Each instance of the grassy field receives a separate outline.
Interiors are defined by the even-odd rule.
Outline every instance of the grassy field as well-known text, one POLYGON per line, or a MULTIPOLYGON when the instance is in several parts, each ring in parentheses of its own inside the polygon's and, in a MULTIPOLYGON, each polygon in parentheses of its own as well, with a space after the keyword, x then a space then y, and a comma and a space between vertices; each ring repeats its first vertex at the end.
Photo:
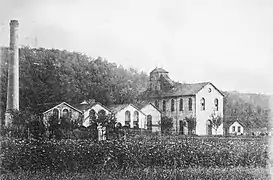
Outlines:
POLYGON ((50 179, 63 180, 83 180, 90 179, 105 180, 109 179, 132 180, 163 180, 167 179, 172 180, 192 179, 197 180, 195 179, 226 180, 270 180, 270 174, 268 169, 264 168, 245 168, 241 167, 229 168, 201 168, 173 169, 163 169, 162 167, 154 168, 137 169, 133 169, 124 171, 113 171, 109 172, 103 171, 95 172, 89 171, 74 173, 70 172, 54 173, 41 171, 39 172, 31 172, 23 171, 15 173, 9 173, 1 175, 1 179, 6 180, 18 180, 16 179, 25 180, 46 180, 50 179))
POLYGON ((98 143, 94 143, 88 140, 69 140, 53 141, 45 140, 41 141, 29 140, 1 139, 2 151, 1 150, 2 161, 2 168, 1 179, 89 179, 232 179, 270 179, 269 165, 273 164, 269 159, 270 154, 269 151, 267 138, 220 138, 198 137, 194 138, 166 136, 167 137, 152 137, 141 136, 121 141, 106 141, 98 143))

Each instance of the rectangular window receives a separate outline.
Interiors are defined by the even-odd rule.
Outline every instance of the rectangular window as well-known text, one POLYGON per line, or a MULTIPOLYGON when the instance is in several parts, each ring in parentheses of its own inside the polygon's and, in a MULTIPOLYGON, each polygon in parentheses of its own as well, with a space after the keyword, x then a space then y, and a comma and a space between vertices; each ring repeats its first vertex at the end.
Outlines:
POLYGON ((166 102, 167 101, 163 100, 163 104, 162 107, 164 113, 166 110, 166 102))
POLYGON ((232 132, 235 132, 235 126, 232 127, 232 132))
POLYGON ((171 102, 171 112, 172 112, 175 110, 174 105, 175 105, 174 102, 175 104, 174 99, 172 99, 171 102))
POLYGON ((179 105, 179 110, 182 111, 183 111, 183 99, 181 97, 179 105))
POLYGON ((238 133, 242 132, 241 131, 241 127, 239 125, 238 127, 238 133))
POLYGON ((192 98, 189 98, 188 104, 189 110, 190 111, 192 111, 192 98))

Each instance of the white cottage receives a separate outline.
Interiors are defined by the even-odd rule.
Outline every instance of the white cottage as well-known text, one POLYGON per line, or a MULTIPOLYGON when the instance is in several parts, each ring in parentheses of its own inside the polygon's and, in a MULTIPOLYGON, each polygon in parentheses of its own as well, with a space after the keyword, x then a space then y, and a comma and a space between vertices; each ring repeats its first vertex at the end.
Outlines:
POLYGON ((97 116, 97 114, 101 111, 105 111, 103 112, 107 115, 111 113, 109 109, 101 104, 102 103, 96 102, 94 101, 96 100, 91 100, 87 101, 84 101, 77 106, 77 108, 81 110, 83 113, 83 126, 87 127, 91 124, 89 124, 89 120, 90 114, 93 114, 97 116))
POLYGON ((243 124, 237 121, 232 121, 234 122, 230 122, 228 126, 228 134, 231 135, 240 135, 244 134, 244 128, 243 124))
POLYGON ((161 124, 160 126, 161 120, 161 113, 158 108, 155 107, 152 103, 148 102, 142 102, 138 104, 139 109, 146 115, 146 121, 144 127, 144 129, 151 130, 149 131, 156 132, 160 132, 161 130, 161 124))
POLYGON ((144 128, 145 126, 146 119, 146 115, 135 106, 136 105, 130 104, 120 104, 118 105, 113 105, 109 107, 110 111, 114 114, 117 119, 117 122, 121 123, 122 126, 128 126, 131 128, 135 128, 133 127, 140 128, 144 128))

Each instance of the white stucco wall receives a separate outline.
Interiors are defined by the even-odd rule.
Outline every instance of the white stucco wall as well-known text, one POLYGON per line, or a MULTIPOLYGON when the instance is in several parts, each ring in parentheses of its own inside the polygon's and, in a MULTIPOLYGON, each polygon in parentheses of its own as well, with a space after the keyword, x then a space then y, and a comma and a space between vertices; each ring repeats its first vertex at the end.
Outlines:
MULTIPOLYGON (((148 104, 141 109, 141 110, 146 116, 151 115, 152 117, 152 132, 154 132, 161 131, 161 127, 159 123, 161 122, 161 114, 155 107, 150 104, 148 104)), ((147 129, 147 117, 146 120, 144 123, 144 128, 147 129)))
POLYGON ((110 111, 105 108, 99 104, 96 104, 89 109, 85 111, 84 110, 84 115, 83 126, 87 127, 89 126, 89 122, 88 115, 89 117, 89 112, 92 108, 96 113, 97 114, 100 110, 104 110, 106 113, 106 115, 110 114, 110 111))
POLYGON ((130 116, 131 121, 130 123, 130 127, 133 127, 133 120, 134 112, 137 111, 139 112, 139 128, 144 128, 144 127, 146 120, 146 115, 144 114, 140 111, 131 105, 129 105, 127 106, 115 114, 116 119, 117 117, 117 122, 120 122, 122 125, 123 127, 125 124, 125 113, 127 110, 130 111, 130 115, 131 117, 130 116))
MULTIPOLYGON (((196 134, 199 135, 207 135, 207 120, 210 119, 211 114, 213 113, 215 109, 215 105, 214 101, 217 97, 218 101, 218 107, 219 105, 218 111, 215 111, 216 114, 221 116, 222 118, 223 116, 223 97, 221 93, 214 88, 211 84, 208 84, 196 94, 196 101, 195 105, 197 123, 196 128, 196 134), (201 110, 201 99, 204 98, 205 98, 205 110, 201 110), (211 92, 209 92, 209 88, 211 88, 211 92)), ((217 130, 217 134, 220 135, 224 134, 223 133, 223 125, 221 125, 217 130)), ((212 127, 212 134, 215 135, 216 133, 214 129, 212 127)))
POLYGON ((228 133, 229 131, 229 134, 236 134, 240 135, 238 134, 244 133, 244 129, 242 125, 236 121, 237 122, 235 122, 231 125, 230 125, 229 129, 228 133), (238 132, 238 127, 242 127, 241 128, 240 132, 238 132), (235 131, 233 131, 233 127, 235 127, 235 131))

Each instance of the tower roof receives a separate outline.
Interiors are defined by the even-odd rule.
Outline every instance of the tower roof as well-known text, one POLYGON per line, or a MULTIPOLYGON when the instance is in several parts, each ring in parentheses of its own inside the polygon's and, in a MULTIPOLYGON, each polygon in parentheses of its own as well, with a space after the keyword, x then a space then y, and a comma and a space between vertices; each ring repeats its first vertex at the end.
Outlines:
POLYGON ((167 71, 162 68, 155 68, 155 69, 150 72, 153 73, 168 73, 168 71, 167 71))

